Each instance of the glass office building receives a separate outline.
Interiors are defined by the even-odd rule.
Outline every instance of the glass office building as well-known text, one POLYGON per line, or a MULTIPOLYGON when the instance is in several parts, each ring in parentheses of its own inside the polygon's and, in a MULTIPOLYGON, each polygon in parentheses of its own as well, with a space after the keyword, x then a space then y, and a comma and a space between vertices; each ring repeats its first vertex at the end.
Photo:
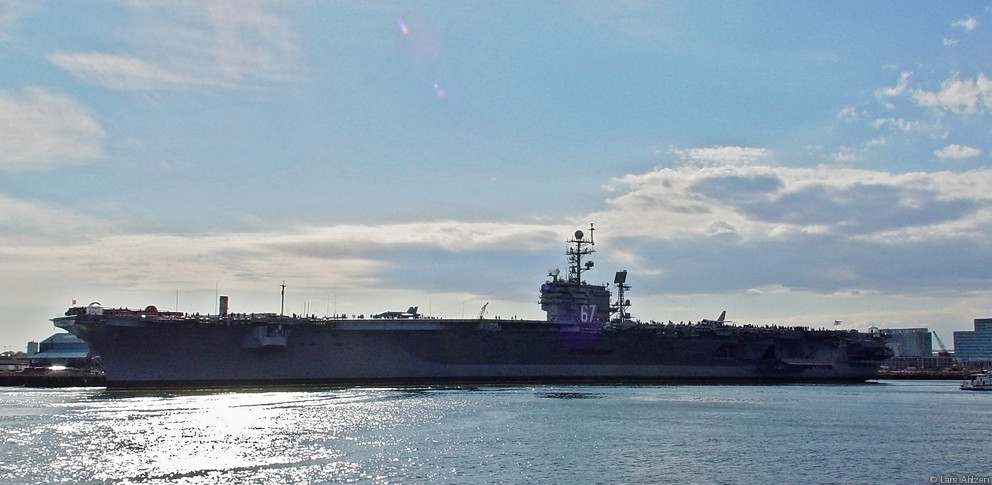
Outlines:
POLYGON ((974 319, 974 331, 955 331, 953 335, 954 342, 955 358, 960 361, 992 360, 992 318, 974 319))

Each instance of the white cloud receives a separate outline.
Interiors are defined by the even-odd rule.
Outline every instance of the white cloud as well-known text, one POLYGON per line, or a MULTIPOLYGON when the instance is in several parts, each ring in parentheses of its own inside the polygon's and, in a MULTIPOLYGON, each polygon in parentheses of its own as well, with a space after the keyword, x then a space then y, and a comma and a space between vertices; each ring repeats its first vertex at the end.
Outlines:
POLYGON ((833 154, 832 158, 836 163, 846 164, 861 161, 864 155, 849 147, 841 147, 838 151, 833 154))
POLYGON ((46 169, 61 164, 81 162, 102 156, 102 143, 106 135, 99 124, 87 110, 68 97, 36 88, 30 88, 18 93, 0 92, 0 170, 21 170, 46 169))
POLYGON ((798 233, 845 234, 862 238, 887 238, 894 234, 915 235, 928 231, 934 236, 978 232, 992 209, 992 197, 978 187, 983 184, 992 185, 992 169, 958 173, 941 172, 898 175, 867 170, 836 168, 793 168, 758 166, 700 168, 683 166, 675 168, 660 168, 648 173, 629 175, 614 179, 606 188, 620 194, 608 200, 609 209, 592 217, 606 225, 622 226, 625 232, 655 239, 693 239, 711 234, 713 225, 733 227, 744 240, 763 240, 773 234, 798 233))
POLYGON ((873 128, 879 129, 888 128, 899 132, 912 133, 920 133, 928 135, 931 139, 942 139, 948 137, 948 132, 941 124, 939 120, 924 121, 922 120, 909 120, 902 118, 888 117, 890 118, 880 118, 873 120, 872 124, 873 128))
POLYGON ((99 53, 56 53, 49 56, 49 60, 59 67, 73 73, 76 77, 90 83, 114 89, 129 90, 147 90, 165 88, 173 88, 202 81, 184 77, 169 70, 135 57, 114 55, 99 53))
MULTIPOLYGON (((293 74, 295 63, 290 60, 296 55, 297 49, 293 42, 287 21, 266 6, 269 2, 248 2, 231 0, 214 2, 205 6, 207 20, 211 26, 212 36, 204 47, 209 56, 216 60, 218 73, 225 79, 238 80, 249 77, 256 77, 279 80, 285 79, 293 74)), ((191 5, 199 5, 198 1, 191 5)))
POLYGON ((127 53, 79 52, 57 52, 48 57, 51 61, 84 81, 114 89, 130 90, 175 89, 187 86, 237 86, 252 81, 281 81, 297 77, 301 71, 291 31, 287 23, 267 1, 215 1, 211 2, 129 2, 124 4, 133 12, 134 22, 125 29, 127 53))
POLYGON ((854 121, 858 119, 859 115, 858 110, 854 107, 849 106, 844 108, 837 114, 837 118, 841 120, 848 121, 854 121))
POLYGON ((965 30, 965 32, 969 32, 975 29, 979 24, 978 20, 973 17, 966 17, 966 18, 955 21, 950 24, 954 27, 959 27, 965 30))
POLYGON ((981 155, 981 150, 967 146, 955 144, 951 144, 943 148, 934 151, 935 156, 943 160, 954 159, 960 159, 973 158, 981 155))
POLYGON ((909 81, 913 73, 909 71, 903 71, 900 75, 899 79, 894 87, 880 89, 875 93, 879 97, 895 97, 903 95, 907 90, 909 81))
POLYGON ((984 74, 979 74, 974 80, 957 78, 945 80, 938 91, 932 92, 921 90, 913 91, 912 98, 921 106, 934 109, 945 109, 958 114, 973 114, 983 112, 987 109, 992 108, 992 79, 987 78, 984 74))
POLYGON ((0 213, 0 247, 7 248, 8 252, 17 246, 28 246, 35 250, 43 251, 49 247, 65 245, 65 234, 73 234, 73 241, 80 243, 90 240, 93 235, 114 230, 113 224, 78 212, 72 209, 34 201, 20 199, 0 194, 0 205, 3 209, 0 213))
POLYGON ((992 257, 992 250, 985 242, 992 234, 992 197, 983 186, 992 186, 992 170, 901 174, 831 167, 795 168, 760 166, 731 166, 703 168, 683 166, 616 178, 608 188, 618 194, 607 201, 607 209, 589 216, 605 234, 622 234, 620 244, 641 263, 637 273, 663 275, 648 282, 654 292, 665 294, 746 292, 749 288, 778 287, 818 293, 894 294, 920 291, 932 294, 974 290, 975 281, 985 281, 981 270, 974 266, 974 261, 992 257))
POLYGON ((745 165, 757 162, 767 157, 769 153, 768 149, 762 148, 731 146, 715 146, 711 147, 684 149, 673 149, 672 151, 683 160, 698 163, 713 165, 745 165))
POLYGON ((391 272, 397 273, 390 283, 396 283, 403 255, 409 252, 478 253, 508 248, 512 251, 528 251, 557 244, 570 228, 554 226, 446 221, 374 226, 352 225, 309 227, 277 232, 179 234, 130 234, 111 225, 68 210, 0 195, 0 201, 7 210, 0 218, 0 269, 5 274, 24 273, 47 274, 71 280, 87 280, 98 268, 99 279, 121 285, 161 291, 179 287, 202 288, 223 274, 229 287, 253 288, 279 278, 292 278, 296 287, 358 288, 386 282, 391 272), (70 241, 64 237, 67 233, 74 234, 70 241))
POLYGON ((23 18, 28 15, 30 11, 36 8, 35 3, 31 2, 7 1, 2 1, 0 4, 0 42, 8 42, 14 38, 14 34, 12 32, 17 24, 23 18))
POLYGON ((914 122, 899 118, 894 118, 890 117, 888 118, 878 118, 873 121, 873 128, 880 128, 889 126, 899 131, 914 131, 919 124, 919 122, 914 122))

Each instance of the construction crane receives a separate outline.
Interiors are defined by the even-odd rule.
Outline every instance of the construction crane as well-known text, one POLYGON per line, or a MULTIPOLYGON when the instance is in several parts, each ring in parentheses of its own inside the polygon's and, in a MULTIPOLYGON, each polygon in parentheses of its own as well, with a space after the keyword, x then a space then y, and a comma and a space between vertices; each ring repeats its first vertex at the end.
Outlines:
POLYGON ((490 302, 486 302, 481 308, 480 312, 479 313, 479 318, 480 320, 483 319, 486 312, 487 307, 489 303, 490 302))
POLYGON ((950 355, 946 348, 944 344, 935 331, 931 331, 932 334, 938 345, 940 349, 937 354, 940 357, 949 357, 950 355))

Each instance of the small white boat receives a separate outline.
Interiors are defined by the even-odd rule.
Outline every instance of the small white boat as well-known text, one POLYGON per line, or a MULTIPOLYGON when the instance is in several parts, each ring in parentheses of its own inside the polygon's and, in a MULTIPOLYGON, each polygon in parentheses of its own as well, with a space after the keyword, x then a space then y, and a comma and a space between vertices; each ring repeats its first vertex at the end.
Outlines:
POLYGON ((968 380, 965 380, 959 388, 963 390, 980 391, 992 391, 992 373, 985 372, 987 373, 981 373, 971 374, 968 380))

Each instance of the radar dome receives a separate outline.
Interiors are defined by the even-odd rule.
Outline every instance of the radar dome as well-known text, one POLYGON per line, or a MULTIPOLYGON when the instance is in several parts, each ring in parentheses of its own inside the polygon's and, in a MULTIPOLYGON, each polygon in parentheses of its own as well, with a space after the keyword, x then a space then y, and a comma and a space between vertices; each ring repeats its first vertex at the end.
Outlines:
POLYGON ((584 235, 584 234, 581 230, 577 230, 574 234, 575 239, 579 239, 579 240, 583 239, 584 235))
POLYGON ((99 302, 95 301, 89 304, 86 309, 86 315, 103 315, 103 310, 102 306, 99 302))

